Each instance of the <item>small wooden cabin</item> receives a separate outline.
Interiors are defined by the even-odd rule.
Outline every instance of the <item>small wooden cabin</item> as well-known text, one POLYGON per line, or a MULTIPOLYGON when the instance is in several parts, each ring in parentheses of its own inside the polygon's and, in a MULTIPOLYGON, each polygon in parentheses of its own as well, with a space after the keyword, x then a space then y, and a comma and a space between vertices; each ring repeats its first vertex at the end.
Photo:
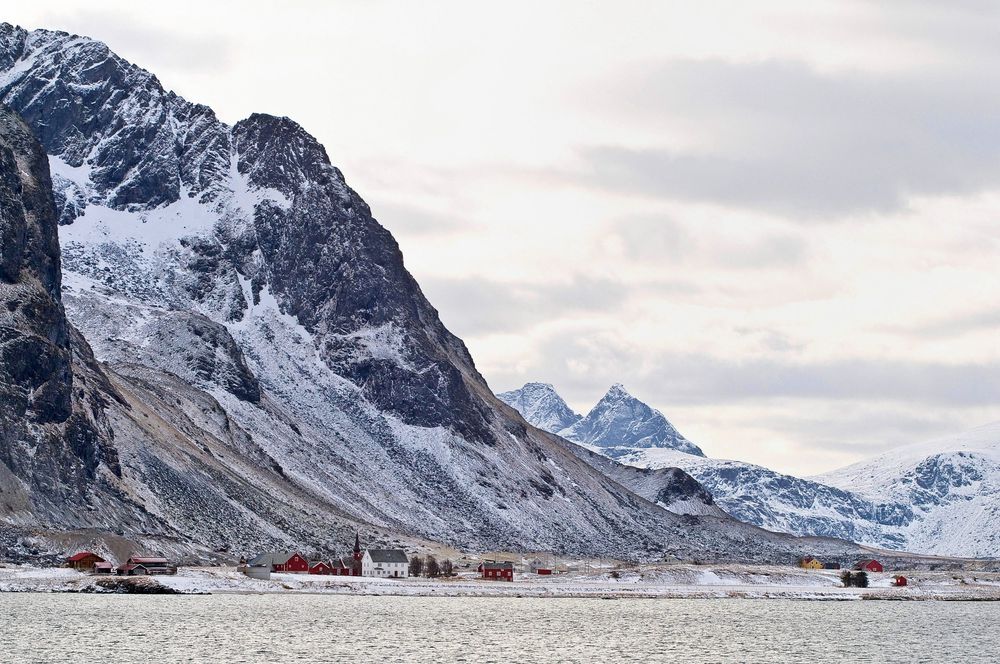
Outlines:
POLYGON ((884 571, 884 567, 879 561, 872 559, 865 559, 856 563, 854 567, 855 570, 870 572, 875 573, 880 573, 884 571))
POLYGON ((271 552, 260 554, 248 563, 252 566, 269 566, 274 573, 308 573, 310 566, 309 562, 297 552, 271 552))
POLYGON ((325 561, 310 561, 309 566, 308 573, 314 575, 331 575, 335 573, 331 564, 325 561))
POLYGON ((491 561, 484 561, 479 565, 478 570, 481 574, 481 578, 488 580, 513 581, 514 568, 512 562, 502 562, 489 560, 491 561))
POLYGON ((66 559, 66 566, 80 571, 87 572, 93 571, 94 567, 97 563, 104 563, 105 559, 89 551, 81 551, 66 559))
POLYGON ((805 569, 820 570, 824 568, 824 566, 822 562, 813 557, 804 557, 799 560, 798 565, 801 568, 805 569))
POLYGON ((893 585, 899 587, 905 587, 908 585, 908 581, 906 577, 901 575, 894 576, 893 585))
POLYGON ((118 575, 171 575, 176 574, 176 567, 172 566, 166 558, 161 557, 139 556, 131 556, 126 563, 118 568, 118 575))
POLYGON ((346 564, 342 558, 334 558, 330 563, 332 570, 332 574, 340 576, 352 576, 353 572, 352 567, 346 564))

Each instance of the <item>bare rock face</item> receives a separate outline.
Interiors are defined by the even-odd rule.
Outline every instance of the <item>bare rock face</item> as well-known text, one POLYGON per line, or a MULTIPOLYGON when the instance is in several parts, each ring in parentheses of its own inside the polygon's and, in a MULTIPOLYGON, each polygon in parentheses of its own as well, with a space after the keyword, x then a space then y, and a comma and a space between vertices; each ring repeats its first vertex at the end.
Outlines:
POLYGON ((38 423, 66 421, 70 414, 71 375, 68 325, 60 300, 60 264, 56 222, 46 156, 24 123, 8 111, 0 114, 0 373, 0 389, 5 391, 3 403, 10 408, 8 417, 24 417, 38 423))
POLYGON ((0 345, 0 497, 0 512, 27 509, 29 502, 24 487, 38 492, 31 497, 61 508, 85 503, 102 464, 111 473, 119 472, 116 455, 100 407, 112 392, 101 374, 85 341, 68 324, 61 301, 59 248, 56 217, 46 155, 24 122, 7 108, 0 108, 0 345))

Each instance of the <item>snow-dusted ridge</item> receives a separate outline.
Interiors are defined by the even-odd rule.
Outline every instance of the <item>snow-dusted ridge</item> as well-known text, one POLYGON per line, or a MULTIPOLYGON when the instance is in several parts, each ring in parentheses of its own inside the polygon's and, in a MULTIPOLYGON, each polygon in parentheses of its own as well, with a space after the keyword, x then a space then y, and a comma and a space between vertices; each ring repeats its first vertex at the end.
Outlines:
MULTIPOLYGON (((665 446, 634 445, 628 432, 635 427, 624 417, 610 433, 590 441, 579 436, 576 427, 551 431, 589 450, 627 465, 647 469, 681 468, 701 483, 721 509, 740 520, 772 530, 794 534, 839 537, 874 546, 903 551, 969 557, 1000 557, 1000 422, 954 436, 899 448, 846 468, 812 478, 798 478, 742 461, 713 459, 665 446)), ((506 395, 519 395, 521 399, 503 398, 532 420, 533 406, 528 393, 516 390, 506 395)))

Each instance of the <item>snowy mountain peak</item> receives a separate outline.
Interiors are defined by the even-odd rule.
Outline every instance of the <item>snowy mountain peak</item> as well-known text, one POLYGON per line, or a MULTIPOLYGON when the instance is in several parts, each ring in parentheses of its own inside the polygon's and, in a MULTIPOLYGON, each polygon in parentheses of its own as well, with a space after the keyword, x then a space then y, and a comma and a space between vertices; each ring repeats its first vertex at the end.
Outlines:
POLYGON ((543 383, 529 383, 520 389, 498 395, 501 399, 521 413, 529 423, 574 442, 602 449, 608 455, 614 457, 616 450, 633 450, 637 448, 665 448, 703 457, 703 452, 693 443, 684 438, 662 414, 631 395, 621 383, 614 384, 584 418, 572 411, 551 385, 543 383))
POLYGON ((663 414, 631 395, 621 383, 612 386, 602 398, 585 417, 559 434, 572 441, 591 445, 609 450, 615 448, 667 448, 703 457, 703 452, 693 443, 684 438, 663 414))
POLYGON ((582 416, 574 412, 566 403, 551 384, 533 382, 525 384, 521 389, 500 393, 498 397, 519 412, 533 425, 550 432, 557 432, 570 426, 580 420, 582 416))

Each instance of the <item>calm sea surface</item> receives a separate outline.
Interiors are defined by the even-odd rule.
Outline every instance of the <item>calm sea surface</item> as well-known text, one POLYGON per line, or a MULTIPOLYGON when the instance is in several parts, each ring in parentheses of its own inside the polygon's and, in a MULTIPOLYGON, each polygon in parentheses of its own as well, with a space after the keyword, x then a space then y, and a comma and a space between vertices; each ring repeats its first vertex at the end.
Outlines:
POLYGON ((373 597, 307 595, 105 596, 24 593, 0 595, 0 662, 95 662, 429 662, 747 662, 1000 662, 1000 603, 946 602, 816 602, 773 600, 647 600, 373 597))

